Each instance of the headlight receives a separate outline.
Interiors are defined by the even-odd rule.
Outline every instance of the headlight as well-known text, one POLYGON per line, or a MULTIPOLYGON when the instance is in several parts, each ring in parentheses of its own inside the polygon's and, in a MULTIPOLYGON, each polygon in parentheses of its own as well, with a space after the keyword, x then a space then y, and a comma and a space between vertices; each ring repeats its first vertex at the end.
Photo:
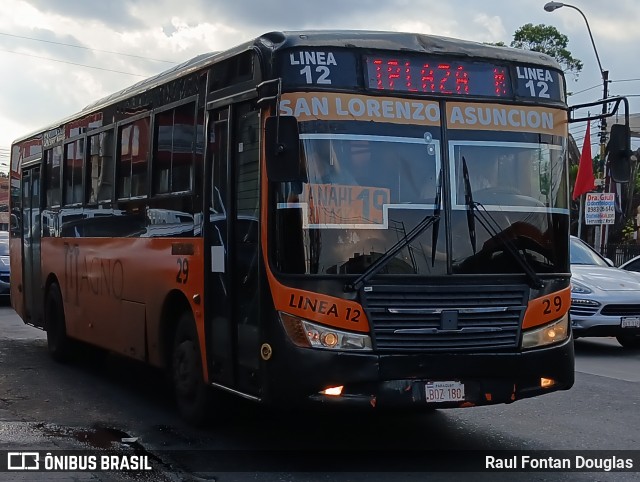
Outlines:
POLYGON ((345 350, 372 351, 371 338, 367 335, 343 331, 317 324, 287 313, 279 312, 280 318, 285 330, 290 338, 297 346, 308 347, 332 350, 345 350))
POLYGON ((571 291, 572 293, 583 294, 591 294, 593 291, 589 288, 586 286, 576 281, 571 281, 571 291))
POLYGON ((543 346, 560 342, 568 338, 569 334, 569 328, 568 323, 569 315, 567 312, 563 317, 556 321, 547 325, 523 333, 522 342, 522 348, 526 349, 543 346))
POLYGON ((592 300, 575 298, 571 298, 571 306, 574 307, 585 307, 598 308, 600 305, 600 303, 596 301, 592 300))

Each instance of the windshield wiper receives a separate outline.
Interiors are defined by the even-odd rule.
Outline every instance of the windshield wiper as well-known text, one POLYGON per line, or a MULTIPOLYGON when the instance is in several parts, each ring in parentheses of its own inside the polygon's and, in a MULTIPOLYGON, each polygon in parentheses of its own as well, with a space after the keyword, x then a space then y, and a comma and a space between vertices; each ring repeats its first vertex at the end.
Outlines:
POLYGON ((434 202, 435 206, 433 216, 436 220, 432 232, 432 251, 431 255, 432 263, 432 268, 435 264, 435 259, 437 240, 438 240, 440 216, 442 200, 442 177, 443 173, 441 168, 438 175, 438 179, 435 199, 434 202))
POLYGON ((467 221, 470 239, 474 254, 476 253, 476 242, 475 219, 474 208, 473 210, 474 203, 470 183, 468 170, 465 158, 466 157, 462 156, 462 166, 463 176, 464 192, 465 204, 467 207, 467 221))
POLYGON ((477 219, 487 232, 500 241, 502 246, 508 251, 524 271, 528 279, 531 286, 538 289, 544 287, 544 283, 521 252, 517 249, 509 238, 505 236, 499 225, 495 219, 486 209, 482 204, 474 201, 472 194, 465 157, 462 158, 463 167, 464 193, 467 210, 467 219, 469 227, 471 242, 474 253, 476 253, 476 244, 475 219, 477 219))
POLYGON ((436 192, 435 206, 433 215, 428 215, 408 233, 395 244, 380 257, 373 262, 367 269, 352 282, 347 282, 344 287, 344 291, 358 291, 362 285, 377 273, 402 249, 409 244, 418 236, 435 223, 432 247, 432 263, 434 262, 435 256, 435 242, 437 239, 437 233, 439 225, 441 200, 442 194, 442 168, 438 177, 438 184, 436 192))

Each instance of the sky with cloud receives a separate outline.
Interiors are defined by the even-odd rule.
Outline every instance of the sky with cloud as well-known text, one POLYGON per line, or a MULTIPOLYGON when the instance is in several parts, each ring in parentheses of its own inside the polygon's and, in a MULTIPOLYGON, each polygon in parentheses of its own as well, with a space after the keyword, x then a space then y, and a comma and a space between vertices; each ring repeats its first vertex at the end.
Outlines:
MULTIPOLYGON (((0 169, 5 171, 10 145, 13 140, 72 114, 98 99, 204 52, 224 50, 272 30, 327 29, 362 29, 418 32, 482 42, 511 42, 514 32, 525 23, 552 25, 569 37, 569 51, 585 65, 577 80, 569 75, 568 86, 573 104, 593 101, 602 97, 602 79, 585 22, 578 11, 565 7, 550 13, 542 10, 546 0, 520 0, 509 2, 502 0, 451 0, 447 2, 428 0, 272 0, 268 2, 244 0, 2 0, 0 24, 0 169)), ((586 15, 604 69, 609 70, 610 95, 639 95, 630 99, 632 112, 640 112, 640 6, 637 0, 618 0, 606 4, 600 0, 573 0, 572 4, 586 15)), ((585 127, 572 130, 580 145, 585 127)), ((597 152, 597 127, 594 122, 592 141, 597 152)))

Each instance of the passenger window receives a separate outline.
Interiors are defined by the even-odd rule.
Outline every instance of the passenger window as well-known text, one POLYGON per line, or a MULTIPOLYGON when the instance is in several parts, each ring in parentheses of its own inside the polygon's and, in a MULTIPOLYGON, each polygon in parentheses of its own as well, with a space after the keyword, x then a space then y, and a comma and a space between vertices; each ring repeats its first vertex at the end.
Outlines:
POLYGON ((45 152, 46 185, 46 207, 59 206, 61 203, 61 188, 60 183, 61 179, 60 175, 61 171, 62 157, 62 146, 57 146, 45 152))
POLYGON ((84 155, 84 139, 79 139, 70 143, 65 146, 65 163, 63 175, 64 185, 64 199, 65 205, 78 204, 82 202, 82 174, 84 155))
POLYGON ((96 203, 100 201, 108 201, 112 200, 114 171, 113 158, 113 131, 106 131, 99 134, 90 136, 89 139, 89 148, 86 178, 86 199, 88 203, 96 203))
POLYGON ((156 143, 153 170, 153 193, 183 192, 191 190, 191 176, 195 143, 195 103, 191 103, 158 114, 155 119, 155 135, 156 143))
POLYGON ((119 131, 120 153, 120 158, 118 164, 118 199, 146 196, 147 192, 147 177, 149 157, 149 142, 150 118, 144 118, 136 121, 131 124, 121 127, 119 131))

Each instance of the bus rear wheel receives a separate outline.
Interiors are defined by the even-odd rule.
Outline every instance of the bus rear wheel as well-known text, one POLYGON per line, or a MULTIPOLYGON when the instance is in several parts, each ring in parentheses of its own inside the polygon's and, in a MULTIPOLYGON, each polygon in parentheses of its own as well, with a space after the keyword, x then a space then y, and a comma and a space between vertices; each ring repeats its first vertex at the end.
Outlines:
POLYGON ((210 389, 205 383, 203 377, 201 354, 194 319, 191 313, 184 313, 179 320, 174 337, 171 368, 171 372, 175 398, 180 414, 185 421, 194 425, 202 424, 205 420, 210 397, 210 389))
POLYGON ((73 341, 67 336, 63 302, 60 289, 57 283, 53 283, 50 287, 48 291, 45 303, 45 318, 48 350, 51 357, 58 362, 66 362, 71 358, 73 341))

